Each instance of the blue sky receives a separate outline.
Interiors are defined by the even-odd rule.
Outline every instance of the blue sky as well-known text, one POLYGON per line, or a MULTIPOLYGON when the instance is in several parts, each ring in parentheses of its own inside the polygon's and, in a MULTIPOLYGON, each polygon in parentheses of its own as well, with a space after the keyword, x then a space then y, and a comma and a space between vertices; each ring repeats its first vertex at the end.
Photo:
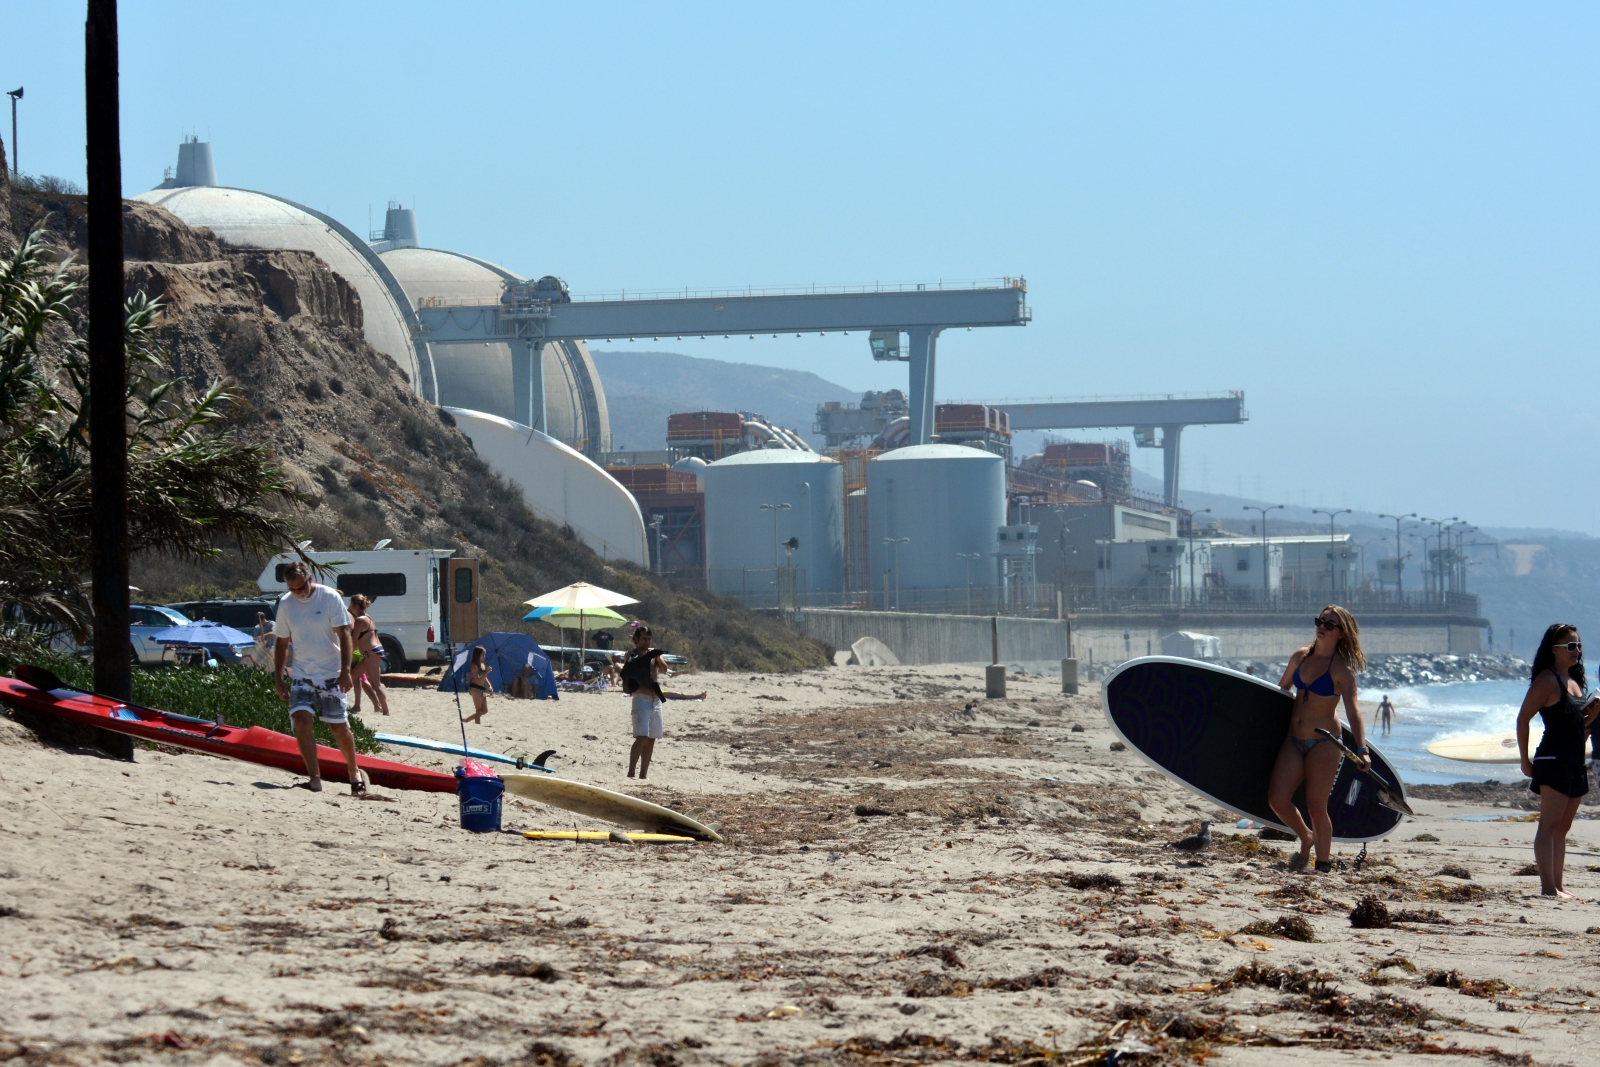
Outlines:
MULTIPOLYGON (((212 140, 222 183, 267 190, 327 211, 361 231, 390 198, 417 207, 424 243, 480 255, 527 274, 559 273, 577 292, 747 284, 849 283, 1026 275, 1035 319, 1027 328, 945 335, 940 350, 940 399, 1245 389, 1252 421, 1186 436, 1186 483, 1289 502, 1461 515, 1483 524, 1594 529, 1596 276, 1597 7, 1578 5, 1041 5, 193 4, 148 2, 122 5, 125 192, 155 185, 187 132, 212 140)), ((11 1, 0 15, 10 47, 0 57, 3 88, 24 84, 20 160, 24 170, 82 179, 82 5, 11 1)), ((687 353, 807 369, 855 389, 903 385, 903 367, 873 364, 861 337, 681 342, 687 353)))

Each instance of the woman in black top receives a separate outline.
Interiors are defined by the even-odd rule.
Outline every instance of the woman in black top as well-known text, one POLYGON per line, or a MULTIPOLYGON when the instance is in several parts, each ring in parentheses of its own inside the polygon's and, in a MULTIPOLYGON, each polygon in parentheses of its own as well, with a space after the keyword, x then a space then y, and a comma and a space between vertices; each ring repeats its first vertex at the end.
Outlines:
POLYGON ((1576 901, 1582 899, 1564 889, 1564 866, 1567 836, 1582 799, 1588 790, 1585 750, 1586 732, 1600 708, 1594 697, 1586 697, 1586 680, 1578 631, 1574 625, 1557 623, 1548 628, 1533 659, 1531 684, 1518 715, 1517 734, 1523 773, 1530 778, 1530 789, 1541 796, 1541 812, 1533 846, 1543 894, 1576 901), (1529 725, 1536 713, 1544 720, 1544 734, 1536 753, 1529 755, 1529 725))

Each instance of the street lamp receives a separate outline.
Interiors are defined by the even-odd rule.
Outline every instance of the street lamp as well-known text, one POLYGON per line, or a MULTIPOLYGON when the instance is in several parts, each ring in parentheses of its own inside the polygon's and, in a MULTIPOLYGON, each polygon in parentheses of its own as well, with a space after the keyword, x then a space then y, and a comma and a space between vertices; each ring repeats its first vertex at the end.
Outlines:
POLYGON ((883 543, 891 548, 892 556, 891 568, 894 574, 895 588, 894 602, 892 610, 899 611, 900 581, 898 567, 898 557, 899 545, 910 544, 910 540, 907 536, 898 538, 884 538, 883 543))
POLYGON ((759 505, 759 511, 772 511, 774 523, 774 554, 773 558, 775 574, 775 580, 778 566, 778 559, 780 542, 778 528, 779 512, 791 509, 791 505, 787 503, 764 503, 759 505))
POLYGON ((6 93, 11 98, 11 105, 13 136, 11 144, 11 156, 13 164, 13 181, 18 180, 20 176, 18 157, 17 134, 17 102, 24 97, 24 87, 19 87, 6 93))
POLYGON ((1270 598, 1270 591, 1268 570, 1267 514, 1272 510, 1285 509, 1286 505, 1275 505, 1267 507, 1245 505, 1243 510, 1256 510, 1260 512, 1262 517, 1263 569, 1263 604, 1269 603, 1270 598))
POLYGON ((1337 597, 1335 564, 1334 557, 1335 520, 1337 515, 1349 513, 1353 513, 1353 509, 1347 508, 1333 511, 1321 509, 1312 509, 1313 513, 1327 515, 1330 519, 1330 548, 1329 552, 1330 566, 1330 597, 1337 597))
POLYGON ((1368 545, 1382 543, 1387 539, 1381 536, 1376 538, 1372 538, 1362 542, 1359 548, 1360 556, 1360 573, 1363 580, 1365 580, 1366 573, 1365 566, 1365 549, 1368 545))
POLYGON ((981 553, 957 553, 956 558, 963 560, 965 567, 967 603, 968 614, 972 615, 972 585, 970 575, 970 566, 972 561, 981 560, 981 553))
POLYGON ((1192 512, 1188 529, 1190 582, 1189 591, 1189 599, 1192 604, 1196 601, 1195 591, 1194 556, 1194 515, 1212 513, 1212 509, 1206 508, 1198 511, 1192 512))
MULTIPOLYGON (((1433 591, 1439 595, 1442 601, 1443 593, 1443 574, 1442 569, 1444 528, 1454 522, 1460 521, 1458 516, 1445 519, 1435 519, 1419 516, 1422 522, 1434 524, 1437 530, 1434 539, 1435 547, 1432 554, 1426 556, 1433 565, 1430 569, 1433 575, 1433 591)), ((1424 540, 1425 552, 1428 539, 1425 535, 1424 540)))
POLYGON ((1380 519, 1393 519, 1396 523, 1395 548, 1397 594, 1402 594, 1397 598, 1403 600, 1403 583, 1402 578, 1403 570, 1401 540, 1401 524, 1403 520, 1409 518, 1414 519, 1419 517, 1415 512, 1404 515, 1379 514, 1380 519))

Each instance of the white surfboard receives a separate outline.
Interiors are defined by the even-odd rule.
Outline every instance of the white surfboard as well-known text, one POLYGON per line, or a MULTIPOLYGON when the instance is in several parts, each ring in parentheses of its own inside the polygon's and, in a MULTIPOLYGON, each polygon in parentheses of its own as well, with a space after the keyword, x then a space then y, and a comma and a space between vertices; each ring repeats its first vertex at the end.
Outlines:
MULTIPOLYGON (((1442 758, 1471 763, 1494 764, 1520 764, 1520 752, 1515 732, 1502 733, 1442 739, 1426 746, 1428 753, 1442 758)), ((1536 751, 1542 737, 1542 724, 1537 721, 1530 724, 1529 741, 1530 755, 1536 751)))
POLYGON ((688 835, 701 840, 722 841, 717 832, 690 817, 653 803, 596 786, 556 777, 520 774, 503 774, 506 791, 533 801, 626 827, 650 832, 688 835))

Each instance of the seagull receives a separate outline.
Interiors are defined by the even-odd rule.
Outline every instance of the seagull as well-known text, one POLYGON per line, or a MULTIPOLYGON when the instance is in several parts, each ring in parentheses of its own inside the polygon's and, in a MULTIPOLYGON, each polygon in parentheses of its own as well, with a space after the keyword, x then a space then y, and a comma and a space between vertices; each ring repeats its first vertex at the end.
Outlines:
POLYGON ((1199 833, 1185 838, 1179 841, 1170 843, 1167 847, 1190 852, 1196 852, 1206 849, 1212 844, 1211 821, 1206 820, 1201 823, 1201 829, 1199 833))

